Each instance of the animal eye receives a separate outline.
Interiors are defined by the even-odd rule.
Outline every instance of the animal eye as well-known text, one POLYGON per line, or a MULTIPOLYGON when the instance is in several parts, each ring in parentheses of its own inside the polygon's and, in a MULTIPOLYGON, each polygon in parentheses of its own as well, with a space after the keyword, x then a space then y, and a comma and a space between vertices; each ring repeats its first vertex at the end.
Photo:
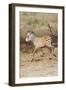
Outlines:
POLYGON ((29 38, 29 36, 26 37, 29 38))

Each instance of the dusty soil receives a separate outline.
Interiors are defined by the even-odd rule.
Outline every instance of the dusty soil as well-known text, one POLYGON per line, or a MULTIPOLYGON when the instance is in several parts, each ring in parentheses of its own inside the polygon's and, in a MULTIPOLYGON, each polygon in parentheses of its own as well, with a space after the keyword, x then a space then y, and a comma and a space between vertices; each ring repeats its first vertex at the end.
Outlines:
POLYGON ((25 52, 21 51, 20 54, 20 75, 18 76, 23 77, 38 77, 41 76, 39 77, 52 76, 56 76, 57 74, 57 69, 58 71, 57 66, 57 48, 55 48, 54 53, 56 56, 53 56, 53 60, 51 60, 49 59, 50 53, 48 49, 47 48, 43 48, 43 49, 38 50, 36 54, 34 56, 34 61, 31 62, 33 53, 26 51, 28 52, 23 51, 25 52))

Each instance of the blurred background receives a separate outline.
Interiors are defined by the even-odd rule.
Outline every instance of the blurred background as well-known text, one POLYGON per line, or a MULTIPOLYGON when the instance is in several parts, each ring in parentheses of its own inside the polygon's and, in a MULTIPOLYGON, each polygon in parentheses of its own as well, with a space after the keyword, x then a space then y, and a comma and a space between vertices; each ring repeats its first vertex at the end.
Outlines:
MULTIPOLYGON (((58 23, 58 15, 55 13, 43 13, 37 12, 39 13, 33 12, 20 12, 20 50, 25 50, 26 49, 25 40, 26 35, 27 31, 33 31, 36 35, 41 37, 42 36, 46 35, 50 35, 50 31, 48 27, 48 24, 50 24, 52 28, 52 32, 54 36, 54 39, 53 37, 54 41, 53 39, 54 42, 57 47, 57 40, 58 30, 57 29, 58 25, 57 27, 58 23)), ((33 47, 32 43, 30 42, 28 46, 31 47, 33 47)), ((28 47, 27 49, 29 49, 28 47)))

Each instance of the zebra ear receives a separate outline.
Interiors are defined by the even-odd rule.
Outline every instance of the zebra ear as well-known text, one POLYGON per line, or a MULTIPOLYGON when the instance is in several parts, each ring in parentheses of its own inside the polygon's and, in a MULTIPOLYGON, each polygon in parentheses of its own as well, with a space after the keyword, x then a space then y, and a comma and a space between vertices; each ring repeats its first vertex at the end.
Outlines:
POLYGON ((34 34, 36 34, 32 31, 27 31, 27 33, 34 34))
POLYGON ((33 30, 31 33, 34 34, 33 30))
POLYGON ((26 33, 31 33, 31 31, 27 31, 26 33))

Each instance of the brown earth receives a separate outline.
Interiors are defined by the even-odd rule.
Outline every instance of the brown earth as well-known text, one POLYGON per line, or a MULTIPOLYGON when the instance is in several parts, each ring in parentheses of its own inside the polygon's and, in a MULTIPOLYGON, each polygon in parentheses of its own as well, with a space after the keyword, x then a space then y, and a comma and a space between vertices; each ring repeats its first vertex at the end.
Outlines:
POLYGON ((56 76, 57 74, 57 48, 56 48, 54 53, 55 53, 56 56, 53 56, 53 60, 50 60, 49 58, 50 54, 48 49, 47 48, 43 48, 43 51, 41 50, 42 51, 38 50, 39 51, 35 54, 34 59, 35 60, 31 62, 32 58, 32 54, 34 54, 29 52, 28 54, 28 50, 26 54, 26 52, 22 53, 24 52, 20 52, 20 77, 36 77, 41 76, 39 77, 50 76, 56 76))

